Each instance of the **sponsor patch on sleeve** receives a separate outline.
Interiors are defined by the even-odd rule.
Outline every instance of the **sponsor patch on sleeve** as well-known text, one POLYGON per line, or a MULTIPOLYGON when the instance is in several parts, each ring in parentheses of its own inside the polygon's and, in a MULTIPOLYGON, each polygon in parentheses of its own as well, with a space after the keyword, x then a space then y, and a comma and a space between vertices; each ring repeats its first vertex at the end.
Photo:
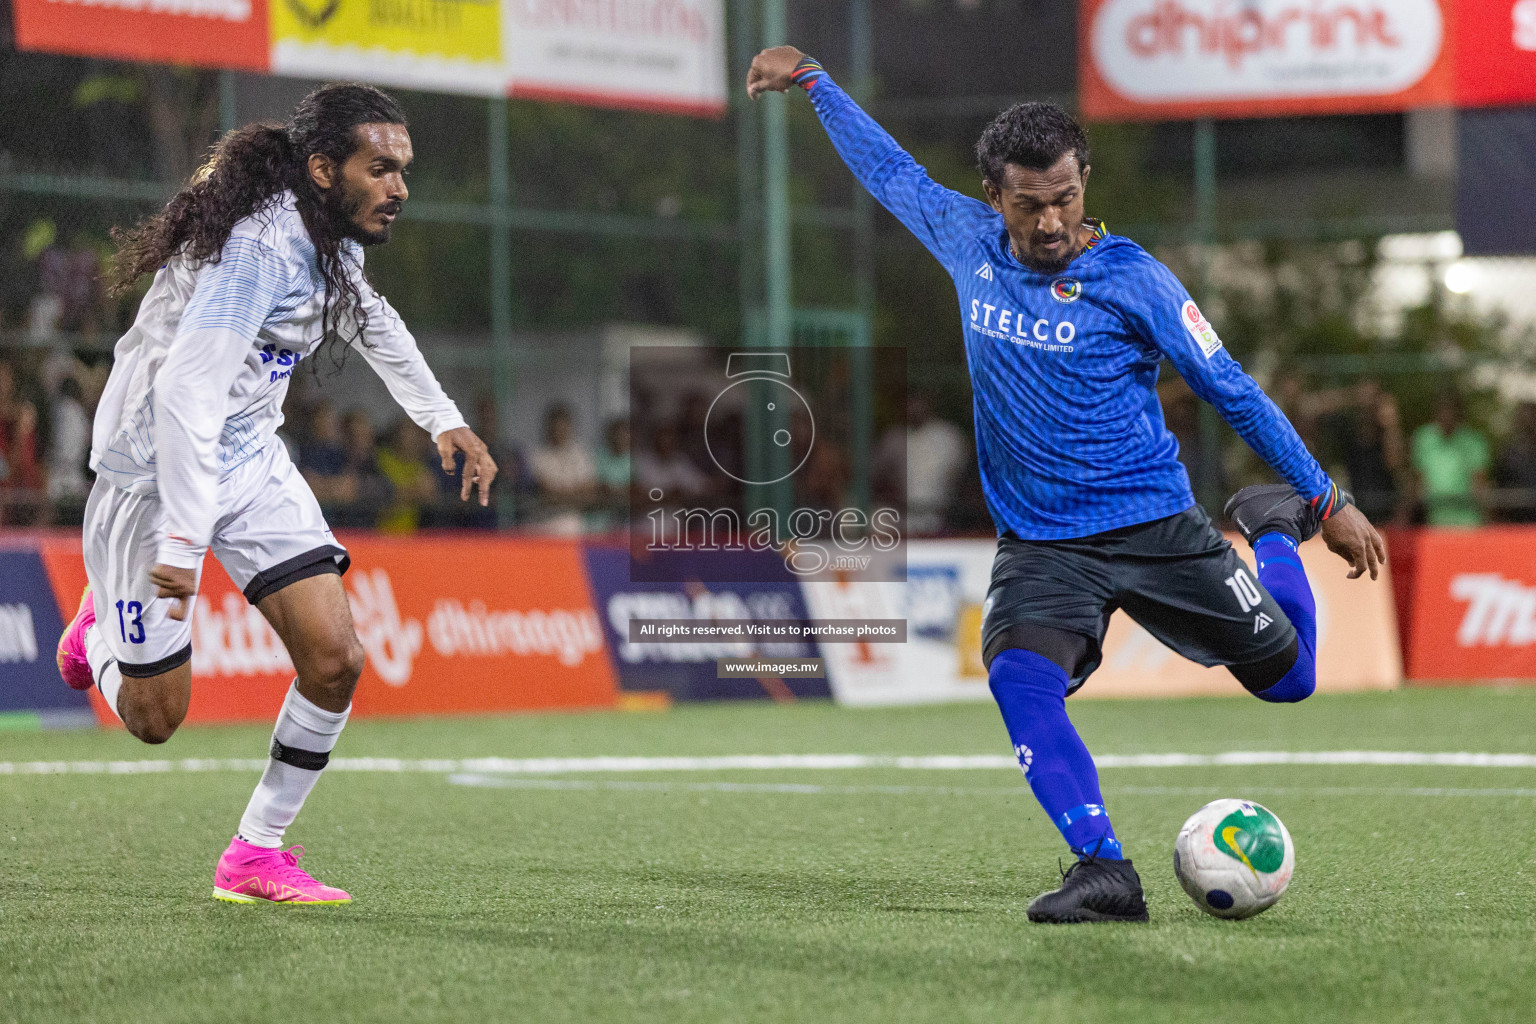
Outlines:
POLYGON ((1181 320, 1185 328, 1193 338, 1208 360, 1222 346, 1222 342, 1214 328, 1201 312, 1192 298, 1183 305, 1181 313, 1181 320))

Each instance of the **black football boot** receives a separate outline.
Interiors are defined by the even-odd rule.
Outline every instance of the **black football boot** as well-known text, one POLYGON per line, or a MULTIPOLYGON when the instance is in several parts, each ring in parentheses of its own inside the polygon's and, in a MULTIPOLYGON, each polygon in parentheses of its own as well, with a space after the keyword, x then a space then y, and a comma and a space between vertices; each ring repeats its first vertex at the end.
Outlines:
POLYGON ((1149 918, 1139 877, 1130 860, 1109 860, 1090 856, 1080 860, 1062 873, 1063 884, 1060 888, 1043 894, 1032 901, 1027 910, 1029 920, 1036 923, 1147 922, 1149 918))
POLYGON ((1354 499, 1348 492, 1334 485, 1316 502, 1308 502, 1286 484, 1248 486, 1239 491, 1228 500, 1223 514, 1235 524, 1251 546, 1257 538, 1271 532, 1278 532, 1289 536, 1299 544, 1313 537, 1320 529, 1324 521, 1354 499))

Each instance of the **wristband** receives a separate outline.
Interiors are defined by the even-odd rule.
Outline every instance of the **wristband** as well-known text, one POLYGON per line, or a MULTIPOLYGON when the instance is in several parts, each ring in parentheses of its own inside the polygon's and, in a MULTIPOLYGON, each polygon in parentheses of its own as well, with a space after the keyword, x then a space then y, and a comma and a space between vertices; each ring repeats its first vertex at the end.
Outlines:
POLYGON ((1311 506, 1319 511, 1319 521, 1326 521, 1347 505, 1353 504, 1353 499, 1349 492, 1339 488, 1337 484, 1330 479, 1327 490, 1310 501, 1311 506))
POLYGON ((809 92, 820 79, 826 76, 826 72, 815 58, 806 57, 796 67, 791 74, 791 81, 809 92))

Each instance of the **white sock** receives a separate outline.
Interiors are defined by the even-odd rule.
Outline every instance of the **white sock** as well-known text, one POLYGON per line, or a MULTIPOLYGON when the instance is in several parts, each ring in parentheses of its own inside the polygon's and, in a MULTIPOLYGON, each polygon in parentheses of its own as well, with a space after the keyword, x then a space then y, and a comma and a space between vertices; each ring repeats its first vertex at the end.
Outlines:
POLYGON ((340 712, 325 711, 301 695, 295 682, 288 692, 276 723, 273 736, 272 757, 241 819, 238 837, 253 845, 276 849, 281 845, 285 830, 293 822, 315 784, 347 720, 351 708, 340 712))
POLYGON ((97 626, 94 624, 86 630, 85 639, 87 660, 98 689, 114 714, 122 720, 117 703, 122 683, 122 677, 115 658, 111 654, 107 643, 101 636, 97 626))

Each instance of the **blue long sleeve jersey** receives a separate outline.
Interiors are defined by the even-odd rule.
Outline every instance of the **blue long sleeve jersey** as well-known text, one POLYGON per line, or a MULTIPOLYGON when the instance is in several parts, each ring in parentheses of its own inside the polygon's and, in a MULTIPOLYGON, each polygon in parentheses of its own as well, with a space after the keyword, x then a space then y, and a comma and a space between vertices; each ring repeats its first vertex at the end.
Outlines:
POLYGON ((1306 499, 1316 499, 1332 485, 1282 412, 1230 355, 1174 274, 1137 244, 1099 228, 1091 244, 1060 275, 1039 274, 1014 259, 1001 215, 981 202, 941 186, 818 67, 812 75, 797 74, 836 149, 864 187, 911 231, 949 272, 958 291, 973 398, 980 478, 997 529, 1031 541, 1076 538, 1169 516, 1195 504, 1187 472, 1177 459, 1178 443, 1165 424, 1156 390, 1160 362, 1167 356, 1198 396, 1214 405, 1239 435, 1306 499))

